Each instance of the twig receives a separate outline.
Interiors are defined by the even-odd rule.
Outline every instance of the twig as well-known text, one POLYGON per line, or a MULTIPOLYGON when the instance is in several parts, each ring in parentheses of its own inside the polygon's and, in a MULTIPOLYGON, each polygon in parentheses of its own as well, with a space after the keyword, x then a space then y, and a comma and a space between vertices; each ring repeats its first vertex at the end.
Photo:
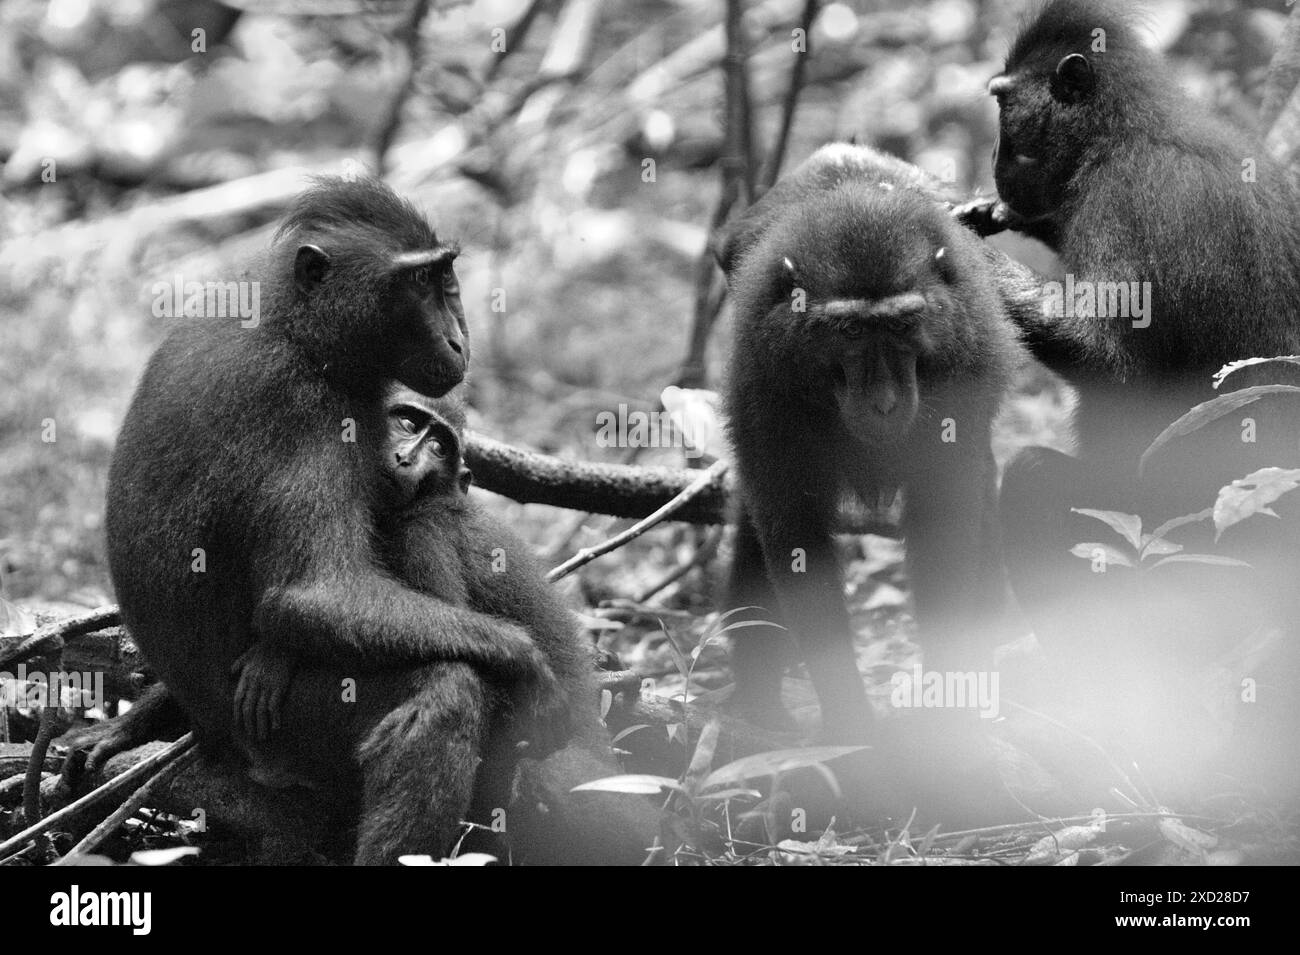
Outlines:
POLYGON ((423 47, 421 41, 421 26, 430 9, 430 0, 414 0, 408 15, 397 27, 393 37, 406 49, 406 68, 389 102, 387 112, 377 131, 374 149, 376 166, 381 176, 387 172, 387 154, 400 126, 402 110, 413 90, 423 59, 423 47))
POLYGON ((0 844, 0 858, 60 824, 76 818, 88 808, 127 788, 140 779, 148 776, 158 768, 177 758, 195 745, 194 734, 188 733, 180 739, 79 799, 23 830, 0 844))
POLYGON ((634 599, 636 603, 644 603, 667 587, 684 577, 693 569, 702 565, 712 558, 720 543, 724 528, 716 525, 708 531, 703 543, 697 547, 690 560, 676 567, 657 582, 650 586, 634 599))
POLYGON ((108 817, 98 825, 64 856, 52 864, 57 866, 73 864, 78 857, 89 853, 147 802, 156 791, 176 777, 182 771, 196 761, 199 755, 197 749, 190 749, 179 756, 169 765, 165 766, 155 774, 108 817))
POLYGON ((547 580, 553 582, 563 578, 591 561, 620 547, 643 534, 687 505, 696 496, 719 487, 728 467, 727 461, 717 461, 674 498, 650 515, 623 532, 594 547, 581 550, 571 558, 548 573, 547 580))
MULTIPOLYGON (((589 511, 575 515, 574 519, 564 532, 559 535, 555 544, 548 549, 546 556, 550 563, 561 559, 561 555, 568 550, 573 540, 591 518, 599 515, 589 511)), ((626 450, 619 463, 625 465, 632 465, 643 449, 640 445, 634 445, 626 450)))
POLYGON ((714 259, 714 249, 717 235, 738 200, 745 207, 753 201, 755 168, 751 105, 749 96, 742 10, 740 0, 727 0, 724 26, 726 47, 722 61, 725 99, 725 149, 721 166, 722 188, 710 222, 708 242, 695 263, 693 323, 687 353, 675 382, 679 387, 700 388, 707 383, 706 350, 711 331, 726 297, 725 284, 720 281, 714 259))
POLYGON ((115 605, 99 608, 86 614, 58 621, 39 628, 34 634, 6 650, 0 650, 0 669, 39 654, 54 652, 62 648, 66 640, 121 623, 119 611, 115 605))
POLYGON ((485 86, 493 80, 510 55, 523 47, 529 32, 538 15, 548 4, 550 0, 532 0, 529 6, 507 32, 507 43, 505 49, 498 53, 494 53, 484 73, 483 82, 485 86))
POLYGON ((773 185, 779 176, 787 148, 794 115, 804 82, 807 61, 811 56, 811 29, 820 5, 818 0, 806 0, 800 22, 805 48, 802 52, 794 52, 794 61, 791 71, 790 82, 783 102, 781 122, 776 141, 771 151, 760 182, 761 186, 760 195, 773 185))
POLYGON ((746 207, 753 202, 756 168, 751 106, 748 84, 747 55, 743 17, 743 0, 726 0, 724 76, 727 127, 725 131, 727 149, 724 164, 730 164, 734 181, 739 187, 739 195, 746 207))
POLYGON ((30 754, 24 782, 23 798, 24 818, 27 825, 33 825, 41 820, 40 790, 45 760, 52 740, 62 732, 64 721, 60 719, 59 701, 47 701, 41 711, 38 731, 30 754))

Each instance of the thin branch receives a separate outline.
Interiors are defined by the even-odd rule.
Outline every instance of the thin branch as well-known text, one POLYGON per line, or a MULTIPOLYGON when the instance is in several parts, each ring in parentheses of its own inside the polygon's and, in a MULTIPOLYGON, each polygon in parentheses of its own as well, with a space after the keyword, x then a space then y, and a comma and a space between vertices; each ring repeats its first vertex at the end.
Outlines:
POLYGON ((800 22, 805 48, 801 51, 794 51, 794 60, 789 83, 783 103, 781 121, 776 142, 771 151, 761 179, 761 194, 771 187, 778 179, 786 152, 794 115, 804 83, 807 63, 812 54, 811 43, 812 26, 820 6, 819 0, 806 0, 800 22))
POLYGON ((423 46, 421 42, 421 28, 430 8, 430 0, 414 0, 409 13, 395 31, 394 38, 404 47, 406 55, 406 66, 402 78, 390 99, 386 115, 379 125, 374 148, 376 166, 381 176, 387 171, 387 154, 400 126, 402 111, 412 92, 423 60, 423 46))
POLYGON ((748 83, 747 47, 743 17, 743 0, 726 0, 725 32, 726 38, 726 53, 723 61, 727 127, 725 131, 727 147, 724 164, 730 165, 734 183, 738 183, 740 197, 746 207, 753 202, 756 167, 751 105, 748 83))
POLYGON ((697 496, 720 488, 728 467, 728 462, 719 460, 699 475, 693 482, 674 498, 650 515, 623 532, 594 547, 581 550, 571 558, 548 573, 546 579, 551 582, 559 580, 593 560, 624 545, 670 517, 685 507, 697 496))
MULTIPOLYGON (((120 612, 116 606, 106 606, 76 617, 64 619, 40 628, 31 636, 6 649, 0 649, 0 670, 39 654, 51 653, 61 649, 67 640, 121 623, 120 612)), ((4 641, 0 639, 0 647, 4 647, 4 641)))
POLYGON ((703 542, 697 548, 689 560, 676 567, 658 581, 647 588, 634 598, 636 603, 644 603, 669 586, 686 576, 691 570, 708 562, 716 552, 723 536, 723 527, 717 526, 709 529, 703 542))
POLYGON ((80 841, 64 856, 52 864, 58 866, 76 864, 79 857, 90 853, 149 800, 154 794, 197 760, 200 755, 195 747, 180 754, 172 763, 163 767, 138 789, 119 807, 80 841))
POLYGON ((41 783, 46 755, 53 739, 61 733, 66 724, 62 719, 57 701, 48 701, 41 711, 38 731, 29 758, 23 793, 24 819, 29 826, 41 820, 41 807, 40 803, 41 783))
POLYGON ((126 789, 139 780, 147 777, 159 768, 177 758, 195 745, 194 733, 189 733, 86 795, 0 843, 0 858, 23 846, 42 834, 60 825, 78 817, 90 807, 126 789))
POLYGON ((492 81, 511 54, 523 48, 530 30, 540 12, 549 4, 549 0, 533 0, 515 23, 507 32, 507 44, 505 49, 495 54, 484 72, 483 81, 484 87, 492 81))
POLYGON ((709 337, 726 297, 726 287, 717 273, 714 254, 717 235, 737 202, 746 208, 754 199, 756 166, 742 4, 739 0, 727 0, 724 26, 726 47, 722 61, 725 102, 724 154, 721 164, 722 188, 710 222, 707 242, 695 264, 693 321, 687 353, 675 382, 680 387, 701 388, 707 383, 706 351, 709 337))

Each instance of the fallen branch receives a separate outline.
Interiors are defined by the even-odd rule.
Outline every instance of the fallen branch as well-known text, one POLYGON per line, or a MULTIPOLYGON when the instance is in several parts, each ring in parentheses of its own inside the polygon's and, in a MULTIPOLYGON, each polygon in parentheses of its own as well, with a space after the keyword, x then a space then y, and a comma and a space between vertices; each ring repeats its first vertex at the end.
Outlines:
POLYGON ((23 796, 24 816, 25 821, 29 826, 41 820, 40 789, 46 756, 53 739, 62 733, 66 726, 57 703, 48 703, 41 710, 39 728, 29 759, 24 782, 23 796))
MULTIPOLYGON (((102 629, 120 623, 120 615, 117 606, 106 606, 76 617, 69 618, 41 627, 32 636, 18 640, 11 646, 0 650, 0 669, 39 654, 56 652, 62 648, 66 640, 102 629)), ((10 640, 0 639, 0 648, 6 647, 10 640)))
MULTIPOLYGON (((472 432, 467 438, 465 456, 477 486, 522 503, 534 503, 618 517, 641 519, 672 501, 697 480, 699 470, 611 464, 566 460, 514 447, 472 432)), ((673 513, 673 520, 695 524, 726 524, 729 519, 728 503, 734 483, 726 480, 711 484, 673 513)), ((895 508, 870 509, 845 507, 841 511, 837 532, 895 537, 900 535, 895 508)))
POLYGON ((0 859, 57 826, 77 818, 91 807, 127 788, 140 779, 146 777, 195 745, 194 736, 190 733, 79 799, 0 843, 0 859))
POLYGON ((198 759, 198 748, 191 748, 179 753, 169 765, 165 765, 158 771, 107 818, 98 825, 64 856, 52 864, 57 866, 73 864, 79 861, 79 857, 91 853, 106 838, 136 812, 146 804, 155 793, 170 782, 198 759))
MULTIPOLYGON (((512 447, 481 435, 470 434, 466 447, 466 462, 473 472, 476 485, 523 503, 536 503, 627 518, 642 518, 677 497, 698 475, 698 471, 660 467, 648 467, 568 461, 512 447)), ((720 484, 697 497, 677 513, 676 519, 692 523, 713 524, 726 522, 727 489, 720 484)))

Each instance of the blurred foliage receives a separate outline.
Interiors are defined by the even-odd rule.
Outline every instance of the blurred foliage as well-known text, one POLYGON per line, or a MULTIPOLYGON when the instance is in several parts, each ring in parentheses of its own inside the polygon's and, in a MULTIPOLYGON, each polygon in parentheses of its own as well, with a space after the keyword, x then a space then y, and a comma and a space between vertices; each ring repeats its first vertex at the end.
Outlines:
MULTIPOLYGON (((183 268, 221 272, 264 243, 282 202, 259 202, 152 230, 154 210, 199 188, 287 168, 344 171, 348 162, 376 166, 373 148, 410 61, 398 28, 411 9, 409 2, 258 0, 9 0, 0 11, 0 379, 0 583, 6 596, 94 604, 111 599, 102 546, 102 503, 108 456, 132 386, 165 324, 150 317, 148 288, 183 268), (41 180, 52 159, 57 178, 41 180)), ((597 411, 654 407, 684 355, 693 304, 692 278, 717 193, 722 139, 722 0, 476 0, 435 3, 419 29, 420 56, 387 162, 394 185, 424 205, 441 232, 463 238, 462 281, 475 344, 473 392, 477 427, 506 440, 573 457, 618 459, 594 443, 597 411), (506 53, 493 48, 494 29, 505 30, 506 53), (642 181, 646 159, 655 161, 655 181, 642 181)), ((828 139, 851 138, 881 146, 963 185, 988 189, 996 108, 984 92, 1025 4, 1020 0, 860 0, 826 5, 814 27, 807 83, 794 126, 787 169, 828 139)), ((1169 0, 1152 4, 1152 27, 1192 90, 1249 127, 1283 15, 1281 5, 1169 0)), ((756 139, 763 150, 773 141, 792 60, 790 39, 802 2, 767 0, 746 7, 756 139)), ((667 527, 583 571, 586 599, 634 594, 691 554, 695 531, 667 527)), ((1028 374, 997 438, 999 456, 1017 444, 1059 442, 1065 395, 1042 371, 1028 374)), ((493 501, 555 559, 606 534, 611 522, 597 518, 573 535, 574 517, 493 501)), ((896 584, 897 554, 889 547, 854 558, 885 586, 896 584)), ((695 574, 665 592, 670 606, 710 606, 695 574)), ((715 332, 709 371, 719 381, 727 335, 725 319, 715 332)), ((866 612, 874 591, 851 579, 866 612)), ((1050 269, 1050 259, 1031 248, 1026 261, 1050 269)), ((669 451, 640 458, 679 464, 669 451)))

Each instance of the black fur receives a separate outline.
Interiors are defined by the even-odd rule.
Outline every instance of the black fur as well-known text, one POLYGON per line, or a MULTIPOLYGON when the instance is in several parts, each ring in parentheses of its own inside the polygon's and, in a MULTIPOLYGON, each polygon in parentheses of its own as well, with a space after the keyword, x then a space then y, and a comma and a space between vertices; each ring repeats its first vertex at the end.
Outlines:
MULTIPOLYGON (((371 736, 380 721, 425 726, 421 696, 454 660, 469 664, 480 679, 537 688, 533 703, 544 711, 569 703, 526 625, 442 601, 397 579, 376 547, 375 511, 381 504, 382 393, 394 378, 426 394, 441 395, 462 380, 467 356, 464 318, 450 267, 440 267, 436 286, 396 262, 399 253, 444 249, 423 218, 376 181, 328 181, 305 193, 290 213, 259 275, 265 314, 254 328, 208 318, 175 328, 151 359, 126 416, 110 469, 106 518, 110 569, 126 625, 188 715, 208 754, 241 757, 243 749, 233 735, 233 665, 255 640, 302 665, 283 703, 282 732, 293 741, 296 774, 339 780, 347 791, 362 790, 358 748, 387 773, 393 751, 421 759, 427 737, 395 742, 371 736), (305 248, 314 266, 297 282, 294 264, 305 248), (356 681, 356 702, 341 700, 344 679, 356 681), (206 566, 193 568, 199 548, 206 566), (354 422, 355 441, 344 440, 354 422)), ((416 790, 406 811, 419 814, 423 790, 416 790)), ((417 764, 403 764, 406 780, 422 772, 417 764)))
MULTIPOLYGON (((1163 428, 1192 406, 1215 396, 1210 376, 1228 361, 1300 352, 1300 188, 1293 173, 1270 160, 1263 146, 1186 95, 1161 57, 1142 43, 1130 5, 1056 0, 1041 6, 1014 43, 1002 75, 990 84, 1001 106, 1001 132, 994 173, 1013 226, 1048 240, 1076 281, 1151 283, 1150 327, 1136 327, 1128 318, 1016 314, 1033 353, 1079 388, 1080 402, 1075 418, 1079 460, 1038 449, 1011 464, 1002 497, 1013 582, 1041 637, 1098 658, 1128 645, 1134 628, 1095 616, 1105 590, 1119 582, 1095 579, 1087 563, 1067 554, 1071 544, 1107 538, 1103 525, 1069 514, 1069 506, 1138 512, 1151 530, 1163 520, 1211 506, 1218 488, 1261 467, 1299 464, 1295 402, 1284 400, 1255 404, 1157 454, 1139 481, 1138 457, 1163 428), (1054 70, 1071 53, 1086 57, 1096 85, 1075 99, 1054 94, 1054 70), (1242 443, 1242 418, 1258 422, 1257 442, 1242 443), (1104 30, 1105 52, 1092 49, 1095 29, 1104 30), (1246 159, 1255 162, 1255 182, 1242 178, 1246 159)), ((1201 524, 1180 537, 1191 551, 1218 548, 1257 564, 1261 576, 1184 566, 1149 582, 1180 586, 1184 621, 1163 629, 1178 654, 1268 617, 1295 616, 1294 602, 1246 592, 1252 579, 1267 590, 1291 591, 1300 562, 1279 555, 1300 549, 1293 527, 1255 518, 1215 544, 1201 524)), ((1226 389, 1295 378, 1282 365, 1234 375, 1226 389)), ((1119 594, 1116 605, 1133 605, 1119 594)))
MULTIPOLYGON (((870 717, 854 657, 831 533, 838 505, 845 490, 871 504, 903 489, 908 565, 929 665, 970 670, 985 663, 1003 592, 993 509, 996 480, 988 433, 1014 365, 1023 359, 982 244, 953 221, 941 201, 944 190, 914 167, 862 147, 832 145, 818 152, 746 213, 724 249, 737 320, 726 403, 743 504, 732 574, 732 606, 758 605, 770 620, 777 610, 796 635, 821 700, 825 729, 840 739, 866 735, 870 717), (845 319, 823 307, 834 299, 867 309, 909 293, 923 298, 923 308, 904 319, 845 319), (843 383, 863 368, 868 382, 862 402, 843 383), (896 397, 903 403, 878 419, 873 410, 896 397), (806 292, 807 311, 792 310, 792 294, 806 292), (796 550, 807 555, 806 572, 793 569, 796 550), (956 441, 943 441, 947 420, 956 424, 956 441), (861 368, 849 362, 862 340, 861 368)), ((738 701, 747 709, 778 718, 784 641, 779 631, 755 628, 738 635, 733 652, 738 701)))

